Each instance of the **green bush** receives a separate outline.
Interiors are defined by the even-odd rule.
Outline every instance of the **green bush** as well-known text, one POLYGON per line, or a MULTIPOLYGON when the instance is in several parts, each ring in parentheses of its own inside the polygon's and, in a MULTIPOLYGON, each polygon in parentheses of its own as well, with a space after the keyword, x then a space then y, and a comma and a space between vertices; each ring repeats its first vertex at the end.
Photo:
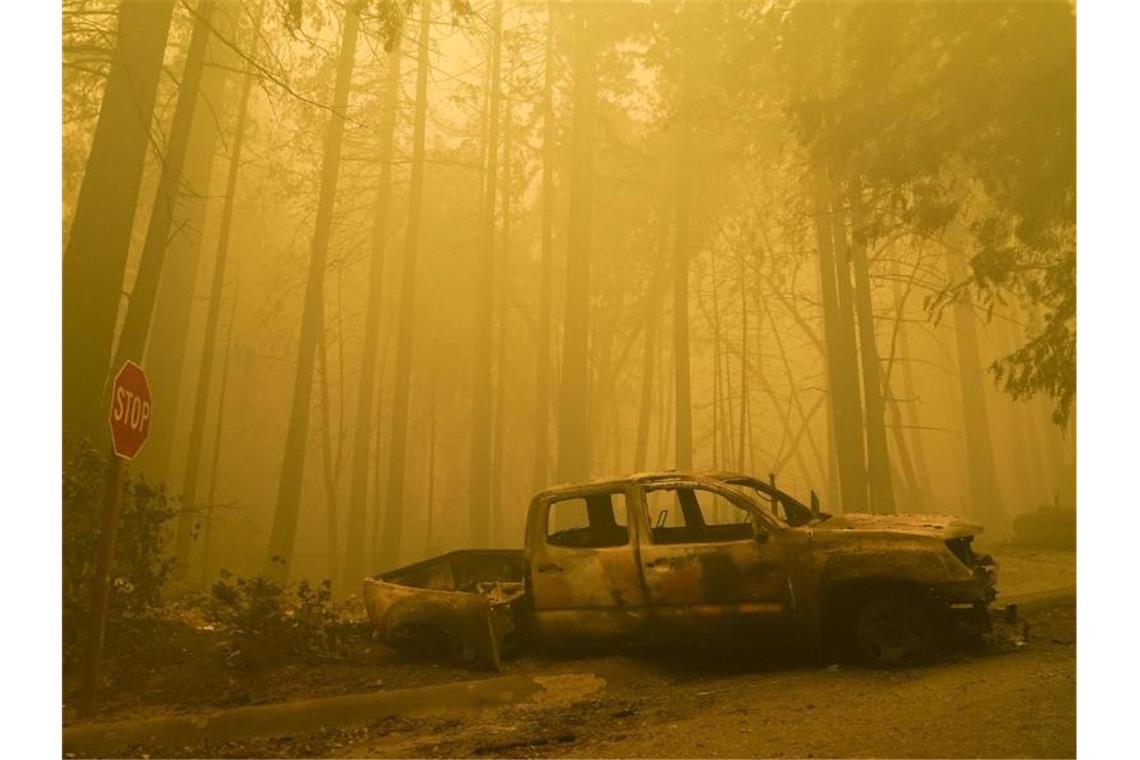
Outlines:
MULTIPOLYGON (((169 525, 177 510, 169 502, 163 489, 140 478, 128 478, 125 484, 111 576, 111 590, 104 651, 110 656, 128 655, 147 645, 160 611, 162 590, 174 566, 165 550, 169 525)), ((62 478, 62 545, 63 663, 68 669, 79 661, 86 636, 92 583, 105 514, 107 481, 110 471, 109 454, 101 453, 87 444, 65 445, 62 478)))

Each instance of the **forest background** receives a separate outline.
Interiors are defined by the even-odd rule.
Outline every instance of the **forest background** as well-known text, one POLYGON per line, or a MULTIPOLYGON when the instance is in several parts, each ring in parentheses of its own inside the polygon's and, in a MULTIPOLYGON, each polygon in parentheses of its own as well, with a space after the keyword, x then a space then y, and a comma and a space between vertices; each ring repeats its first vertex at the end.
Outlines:
POLYGON ((964 515, 1002 538, 1016 516, 1049 505, 1075 508, 1075 10, 1069 3, 836 3, 210 2, 63 2, 63 399, 65 530, 70 492, 81 512, 94 510, 87 457, 106 448, 104 387, 111 367, 130 357, 148 369, 156 404, 151 439, 131 471, 164 494, 172 572, 187 584, 205 584, 223 568, 240 574, 332 580, 350 592, 361 575, 458 546, 518 546, 528 497, 547 484, 660 467, 726 468, 767 475, 804 500, 813 488, 831 511, 928 511, 964 515))

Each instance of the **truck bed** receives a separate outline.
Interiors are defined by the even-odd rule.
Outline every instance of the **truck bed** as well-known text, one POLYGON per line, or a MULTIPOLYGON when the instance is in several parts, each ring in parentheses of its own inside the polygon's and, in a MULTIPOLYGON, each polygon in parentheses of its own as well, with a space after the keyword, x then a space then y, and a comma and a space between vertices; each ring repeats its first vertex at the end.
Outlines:
POLYGON ((387 644, 399 648, 446 652, 463 662, 499 669, 504 649, 508 648, 518 630, 518 619, 524 596, 523 550, 457 550, 364 580, 363 599, 370 619, 387 644))

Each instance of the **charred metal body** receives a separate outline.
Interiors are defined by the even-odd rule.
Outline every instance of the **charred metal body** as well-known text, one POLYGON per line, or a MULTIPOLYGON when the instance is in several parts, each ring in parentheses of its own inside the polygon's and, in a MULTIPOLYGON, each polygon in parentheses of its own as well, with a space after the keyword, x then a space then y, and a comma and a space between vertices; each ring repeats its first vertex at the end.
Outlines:
POLYGON ((924 515, 882 516, 855 514, 833 517, 809 508, 767 482, 742 474, 661 472, 558 487, 539 492, 530 503, 523 551, 458 551, 365 580, 364 596, 370 617, 386 640, 395 645, 440 639, 464 659, 497 668, 511 637, 524 632, 546 643, 656 639, 673 634, 695 633, 705 639, 720 632, 750 639, 778 633, 813 648, 828 645, 847 647, 874 665, 901 664, 924 654, 942 633, 956 628, 974 632, 989 630, 988 607, 995 597, 996 568, 992 558, 972 552, 971 541, 982 529, 952 518, 924 515))

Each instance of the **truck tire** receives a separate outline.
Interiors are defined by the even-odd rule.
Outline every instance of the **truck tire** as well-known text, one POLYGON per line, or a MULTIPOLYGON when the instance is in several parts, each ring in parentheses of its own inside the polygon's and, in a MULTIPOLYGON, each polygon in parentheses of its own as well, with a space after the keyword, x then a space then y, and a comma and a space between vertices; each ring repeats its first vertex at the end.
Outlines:
POLYGON ((905 667, 923 662, 933 653, 937 638, 937 632, 929 610, 918 599, 894 595, 872 597, 856 609, 852 629, 854 650, 866 665, 879 668, 905 667))

